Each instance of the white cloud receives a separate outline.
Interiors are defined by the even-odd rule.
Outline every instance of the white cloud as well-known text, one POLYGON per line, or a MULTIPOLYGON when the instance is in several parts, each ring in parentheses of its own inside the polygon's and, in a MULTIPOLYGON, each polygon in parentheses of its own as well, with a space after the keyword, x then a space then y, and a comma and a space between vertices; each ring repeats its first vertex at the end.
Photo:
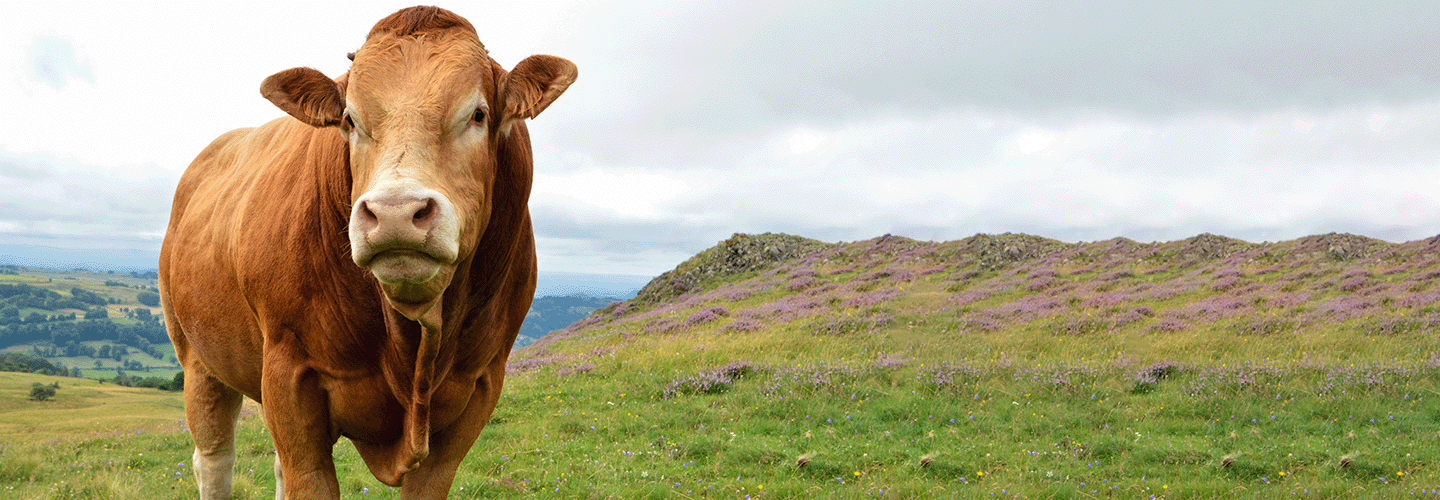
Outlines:
POLYGON ((561 174, 536 173, 532 189, 531 204, 537 206, 551 206, 574 212, 595 212, 599 217, 653 219, 663 217, 667 210, 666 204, 687 194, 688 186, 685 181, 666 175, 618 168, 604 169, 593 168, 587 170, 561 174))
POLYGON ((833 239, 861 239, 892 231, 921 238, 954 239, 980 232, 1031 231, 1072 241, 1126 236, 1142 240, 1177 239, 1208 231, 1244 237, 1293 238, 1317 232, 1353 230, 1354 221, 1377 221, 1375 236, 1413 240, 1440 232, 1440 203, 1432 194, 1440 181, 1440 170, 1411 159, 1440 156, 1430 137, 1440 136, 1440 101, 1387 107, 1387 132, 1380 136, 1368 124, 1377 111, 1370 105, 1324 110, 1289 110, 1243 115, 1198 114, 1148 120, 1100 114, 1062 120, 1041 120, 971 112, 950 113, 937 116, 857 120, 824 127, 804 125, 803 135, 826 138, 825 146, 797 156, 788 148, 764 147, 767 143, 792 144, 797 132, 779 128, 773 138, 731 146, 754 152, 735 166, 691 173, 695 194, 675 206, 678 214, 705 215, 717 228, 710 239, 724 236, 726 230, 757 231, 780 230, 833 239))
POLYGON ((1055 143, 1055 136, 1038 130, 1031 129, 1020 132, 1013 140, 1013 146, 1017 152, 1023 155, 1029 155, 1042 154, 1048 150, 1051 145, 1055 143))
POLYGON ((813 152, 824 144, 827 138, 824 135, 808 129, 801 129, 791 133, 788 138, 789 150, 791 154, 798 155, 813 152))

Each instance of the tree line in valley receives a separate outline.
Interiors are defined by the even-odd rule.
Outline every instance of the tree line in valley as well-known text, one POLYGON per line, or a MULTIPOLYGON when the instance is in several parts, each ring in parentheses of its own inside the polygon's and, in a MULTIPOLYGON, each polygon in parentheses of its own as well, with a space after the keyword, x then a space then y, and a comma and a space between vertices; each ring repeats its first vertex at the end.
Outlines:
MULTIPOLYGON (((82 344, 88 341, 112 341, 132 347, 139 352, 147 354, 157 359, 165 359, 165 352, 155 346, 169 343, 164 325, 159 316, 152 316, 134 323, 122 324, 105 319, 96 319, 65 321, 25 322, 0 326, 0 347, 30 342, 47 341, 54 346, 36 346, 54 350, 36 354, 51 356, 83 356, 95 358, 112 358, 116 356, 115 349, 103 354, 96 348, 82 344)), ((129 354, 128 350, 121 350, 117 353, 122 357, 129 354)))
MULTIPOLYGON (((82 373, 80 367, 66 367, 63 363, 54 362, 38 356, 33 356, 18 352, 0 352, 0 371, 9 372, 32 373, 43 375, 82 378, 82 373)), ((184 371, 178 372, 170 378, 158 377, 142 377, 131 375, 117 369, 115 377, 98 379, 102 384, 107 382, 126 387, 141 387, 172 391, 181 391, 184 385, 184 371)))
MULTIPOLYGON (((133 353, 143 353, 157 359, 166 359, 165 351, 159 348, 169 342, 161 317, 151 313, 150 307, 159 306, 159 295, 143 287, 136 299, 146 307, 120 308, 127 321, 120 322, 112 321, 111 312, 106 306, 121 303, 116 299, 79 287, 71 288, 69 296, 44 288, 20 283, 16 284, 0 284, 0 347, 29 343, 33 355, 43 357, 89 357, 97 360, 106 359, 121 361, 133 353), (92 341, 111 341, 122 345, 103 345, 98 347, 85 344, 92 341), (83 316, 61 310, 84 310, 83 316)), ((126 369, 145 369, 140 361, 126 361, 126 369)))

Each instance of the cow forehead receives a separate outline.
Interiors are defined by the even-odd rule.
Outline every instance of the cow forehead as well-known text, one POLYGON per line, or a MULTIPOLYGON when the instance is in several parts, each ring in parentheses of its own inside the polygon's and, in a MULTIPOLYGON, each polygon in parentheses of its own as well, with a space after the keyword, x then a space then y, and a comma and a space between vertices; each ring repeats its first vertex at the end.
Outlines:
MULTIPOLYGON (((483 97, 495 94, 489 56, 481 43, 471 34, 460 32, 418 35, 373 37, 356 54, 347 85, 347 99, 366 108, 372 113, 387 114, 399 108, 428 115, 435 119, 444 119, 451 113, 453 107, 470 103, 477 93, 483 97)), ((383 116, 372 117, 385 121, 383 116)))

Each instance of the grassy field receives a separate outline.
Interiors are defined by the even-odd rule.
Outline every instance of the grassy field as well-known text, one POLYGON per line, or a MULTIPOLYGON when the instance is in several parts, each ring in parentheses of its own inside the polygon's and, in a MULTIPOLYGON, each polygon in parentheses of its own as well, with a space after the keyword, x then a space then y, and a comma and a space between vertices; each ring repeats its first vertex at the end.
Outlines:
MULTIPOLYGON (((685 336, 620 346, 595 338, 589 353, 510 379, 512 398, 485 436, 497 447, 474 461, 481 474, 471 485, 496 498, 561 493, 566 497, 863 498, 989 497, 1034 498, 1148 497, 1206 498, 1235 493, 1250 498, 1364 495, 1395 497, 1428 492, 1440 485, 1440 404, 1433 361, 1398 361, 1385 354, 1434 341, 1420 338, 1365 339, 1367 349, 1348 353, 1345 360, 1323 360, 1302 350, 1288 356, 1223 356, 1219 362, 1140 361, 1145 341, 1104 334, 1055 346, 1038 356, 1022 355, 1042 334, 942 334, 908 327, 859 342, 814 339, 807 331, 746 333, 723 340, 685 336)), ((1194 352, 1191 357, 1206 360, 1216 353, 1194 352)), ((1172 346, 1165 354, 1185 354, 1172 346)))
POLYGON ((0 433, 8 446, 26 443, 47 443, 87 434, 151 428, 159 424, 174 423, 183 416, 182 394, 146 388, 122 387, 90 380, 8 372, 0 372, 0 433), (54 397, 47 401, 31 401, 28 396, 32 383, 57 384, 61 385, 54 397))
MULTIPOLYGON (((1436 336, 1436 253, 1424 244, 1388 247, 1349 238, 1244 246, 1229 240, 1197 238, 1167 246, 1103 242, 1085 246, 1019 238, 932 244, 884 239, 801 251, 804 256, 753 266, 729 243, 656 280, 660 285, 515 354, 500 407, 457 477, 451 498, 913 498, 1351 498, 1440 497, 1440 342, 1436 336)), ((1 427, 0 484, 7 498, 196 498, 177 394, 135 389, 134 398, 175 401, 175 406, 113 403, 133 393, 64 379, 56 402, 25 401, 30 383, 52 379, 18 374, 0 387, 4 421, 34 422, 14 428, 1 427)), ((273 498, 271 445, 254 407, 246 407, 239 433, 236 498, 273 498)), ((398 497, 372 478, 344 439, 335 450, 340 483, 346 498, 398 497)))
MULTIPOLYGON (((762 362, 770 340, 751 333, 752 364, 721 371, 709 386, 690 375, 733 363, 692 339, 675 338, 647 347, 623 347, 586 359, 595 367, 562 375, 566 365, 511 376, 505 401, 462 469, 453 498, 938 498, 986 496, 1013 498, 1145 497, 1208 498, 1233 492, 1250 498, 1363 496, 1396 497, 1432 492, 1440 483, 1440 412, 1434 365, 1359 362, 1354 370, 1313 364, 1301 358, 1262 364, 1181 366, 1150 382, 1139 380, 1149 367, 1098 352, 1094 363, 1007 361, 1002 356, 950 365, 927 357, 876 357, 862 348, 825 363, 762 362)), ((0 485, 17 498, 195 498, 189 444, 177 394, 64 380, 55 402, 22 401, 33 375, 6 375, 1 430, 7 443, 0 458, 0 485)), ((240 427, 236 498, 271 498, 271 444, 254 407, 248 407, 240 427)), ((369 476, 353 449, 342 440, 336 457, 346 495, 386 498, 397 496, 369 476)), ((944 340, 894 335, 878 344, 944 340)))

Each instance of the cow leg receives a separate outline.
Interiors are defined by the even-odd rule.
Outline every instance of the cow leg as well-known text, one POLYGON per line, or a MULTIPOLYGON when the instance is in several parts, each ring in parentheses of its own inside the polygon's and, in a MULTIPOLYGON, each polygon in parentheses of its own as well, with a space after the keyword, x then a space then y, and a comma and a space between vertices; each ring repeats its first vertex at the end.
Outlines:
POLYGON ((274 462, 274 474, 276 482, 276 500, 284 500, 284 484, 282 471, 280 461, 277 454, 277 456, 274 462))
POLYGON ((225 385, 198 366, 192 366, 184 388, 186 414, 195 448, 192 461, 201 500, 228 500, 231 496, 233 467, 235 460, 235 425, 244 399, 239 392, 225 385))
POLYGON ((333 444, 337 439, 330 425, 327 394, 319 386, 318 373, 286 356, 287 347, 273 346, 267 349, 262 377, 263 408, 267 425, 275 445, 278 465, 277 480, 277 499, 283 493, 283 498, 291 500, 335 500, 339 498, 339 488, 332 455, 333 444))
POLYGON ((459 464, 470 450, 492 413, 498 400, 503 382, 504 366, 502 361, 497 372, 492 365, 490 373, 498 373, 498 376, 486 375, 477 381, 475 391, 461 417, 450 427, 430 436, 430 455, 423 461, 418 469, 405 475, 401 493, 402 500, 433 500, 446 498, 452 485, 459 464))

